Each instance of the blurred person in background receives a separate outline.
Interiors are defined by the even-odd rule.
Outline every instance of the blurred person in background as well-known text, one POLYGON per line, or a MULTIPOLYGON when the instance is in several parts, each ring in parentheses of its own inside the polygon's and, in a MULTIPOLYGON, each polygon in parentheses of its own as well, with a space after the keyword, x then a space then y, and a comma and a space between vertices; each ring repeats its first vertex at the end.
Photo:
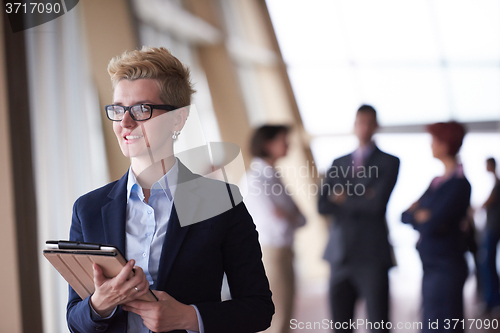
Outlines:
POLYGON ((303 215, 292 199, 289 192, 280 180, 281 176, 275 167, 277 160, 287 156, 289 127, 282 125, 265 125, 256 129, 251 140, 250 149, 253 156, 250 168, 247 173, 247 177, 249 188, 248 194, 244 201, 256 225, 262 250, 264 266, 269 280, 273 301, 275 305, 275 314, 272 320, 271 327, 265 332, 280 333, 289 332, 294 300, 295 286, 295 278, 293 264, 294 253, 293 252, 294 234, 297 228, 305 225, 306 221, 303 215))
POLYGON ((470 205, 471 187, 464 175, 462 165, 458 162, 457 154, 462 144, 465 133, 464 127, 456 122, 430 124, 427 129, 432 137, 432 155, 444 164, 444 175, 434 178, 429 187, 418 201, 402 214, 402 221, 411 225, 421 233, 417 246, 423 266, 423 279, 422 283, 423 303, 423 332, 464 332, 462 325, 454 325, 454 320, 464 320, 463 303, 463 287, 468 275, 468 266, 464 256, 467 246, 466 236, 463 230, 463 224, 467 217, 467 212, 470 205), (428 323, 438 322, 438 328, 430 329, 428 323))
MULTIPOLYGON (((387 322, 389 318, 389 292, 388 271, 394 264, 392 248, 388 239, 388 232, 385 214, 388 201, 397 180, 400 162, 398 158, 383 152, 376 146, 372 138, 378 127, 376 111, 371 105, 362 105, 358 110, 355 118, 354 131, 359 141, 359 147, 352 153, 334 160, 324 180, 318 203, 319 213, 327 215, 333 220, 330 226, 330 235, 324 257, 331 265, 330 290, 330 304, 334 322, 347 323, 353 320, 355 305, 358 298, 366 299, 368 320, 373 323, 387 322)), ((350 325, 345 325, 349 328, 335 331, 351 332, 350 325)), ((385 328, 375 332, 389 332, 385 328)))
POLYGON ((494 158, 489 158, 486 163, 486 169, 493 175, 495 182, 494 187, 489 197, 483 206, 487 213, 487 221, 483 236, 481 247, 482 247, 482 254, 480 263, 483 293, 487 312, 494 310, 500 313, 500 288, 499 279, 496 262, 497 256, 497 247, 500 240, 500 181, 496 171, 496 162, 494 158))

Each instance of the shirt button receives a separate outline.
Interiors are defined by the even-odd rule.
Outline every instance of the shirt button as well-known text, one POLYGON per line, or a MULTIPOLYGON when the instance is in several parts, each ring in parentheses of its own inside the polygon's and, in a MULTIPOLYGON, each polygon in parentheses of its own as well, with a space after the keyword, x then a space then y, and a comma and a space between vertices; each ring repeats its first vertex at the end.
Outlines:
POLYGON ((150 210, 148 210, 148 214, 152 214, 152 211, 150 210))
POLYGON ((143 253, 142 256, 145 257, 148 255, 145 253, 143 253))

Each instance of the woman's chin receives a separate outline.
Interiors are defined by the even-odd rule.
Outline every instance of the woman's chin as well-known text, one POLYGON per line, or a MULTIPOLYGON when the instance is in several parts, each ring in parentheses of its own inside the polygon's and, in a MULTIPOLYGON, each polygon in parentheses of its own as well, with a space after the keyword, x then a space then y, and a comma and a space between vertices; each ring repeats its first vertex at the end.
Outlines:
POLYGON ((123 150, 122 148, 122 152, 125 157, 131 159, 136 159, 140 158, 141 154, 138 154, 132 151, 128 150, 123 150))

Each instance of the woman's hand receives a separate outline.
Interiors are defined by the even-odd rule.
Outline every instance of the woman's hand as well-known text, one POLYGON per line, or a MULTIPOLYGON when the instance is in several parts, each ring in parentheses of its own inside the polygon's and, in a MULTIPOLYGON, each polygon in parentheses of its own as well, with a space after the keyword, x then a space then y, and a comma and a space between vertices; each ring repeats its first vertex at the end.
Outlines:
POLYGON ((277 218, 285 218, 285 219, 289 218, 288 213, 283 210, 280 208, 275 206, 274 209, 274 213, 277 218))
POLYGON ((331 193, 330 197, 329 195, 329 200, 335 204, 340 205, 341 205, 346 201, 347 197, 348 196, 344 193, 343 193, 339 195, 335 194, 336 193, 331 193))
POLYGON ((417 223, 421 224, 426 222, 430 219, 431 215, 431 211, 427 209, 417 209, 414 213, 414 218, 417 223))
POLYGON ((134 267, 135 261, 132 259, 125 265, 117 276, 113 278, 109 278, 105 277, 100 267, 94 263, 93 267, 95 291, 90 300, 93 309, 102 317, 106 317, 110 315, 116 306, 136 299, 146 294, 149 290, 149 284, 143 271, 140 267, 134 267), (135 269, 135 275, 133 271, 135 269))
POLYGON ((143 320, 144 325, 153 332, 163 332, 175 330, 184 330, 199 331, 199 326, 196 311, 194 307, 179 302, 165 292, 155 290, 154 293, 158 299, 158 302, 150 302, 137 300, 129 302, 122 306, 123 310, 133 312, 139 315, 143 320))

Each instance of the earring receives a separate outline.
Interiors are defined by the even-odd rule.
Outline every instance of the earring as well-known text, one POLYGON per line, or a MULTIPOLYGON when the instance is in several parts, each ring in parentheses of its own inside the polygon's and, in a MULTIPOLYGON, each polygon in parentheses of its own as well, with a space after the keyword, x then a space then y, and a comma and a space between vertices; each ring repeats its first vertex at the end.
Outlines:
POLYGON ((180 134, 182 132, 178 131, 174 131, 172 137, 173 140, 176 140, 180 134))

